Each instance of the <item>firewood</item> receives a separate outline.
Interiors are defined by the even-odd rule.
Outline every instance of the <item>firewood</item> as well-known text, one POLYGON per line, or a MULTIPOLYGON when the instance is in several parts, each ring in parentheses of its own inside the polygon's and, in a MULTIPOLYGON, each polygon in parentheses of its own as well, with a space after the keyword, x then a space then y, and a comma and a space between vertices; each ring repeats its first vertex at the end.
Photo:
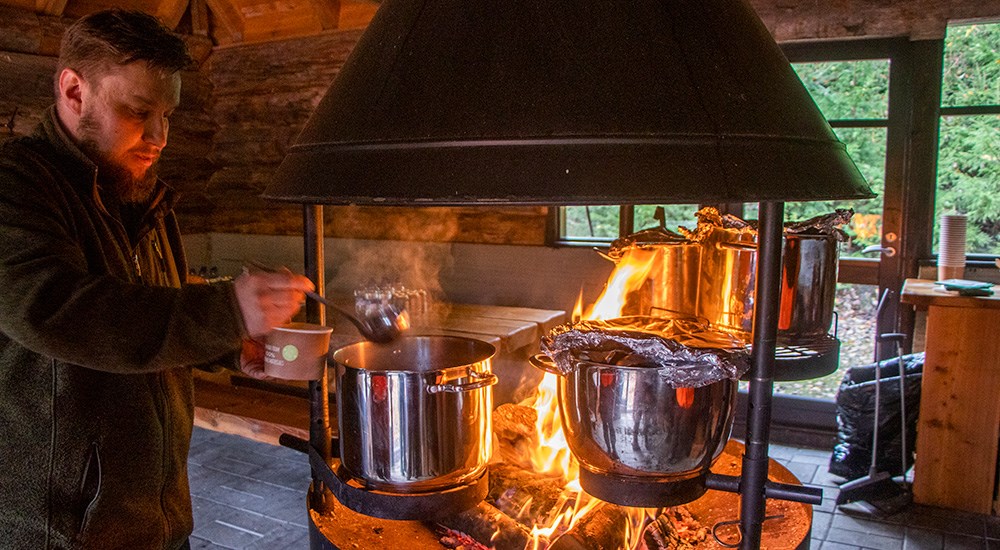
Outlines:
POLYGON ((621 547, 627 521, 626 508, 613 504, 605 503, 594 509, 581 519, 568 531, 555 540, 548 548, 552 550, 613 550, 621 547))
POLYGON ((441 525, 456 532, 464 533, 484 546, 499 550, 523 550, 528 543, 530 536, 526 528, 487 502, 480 502, 476 507, 448 517, 437 522, 441 525))
POLYGON ((489 467, 489 491, 487 500, 495 505, 498 509, 526 526, 531 526, 547 515, 558 500, 563 491, 564 483, 560 477, 546 477, 509 464, 495 463, 489 467))
POLYGON ((497 444, 496 449, 497 455, 509 464, 515 464, 527 469, 530 468, 530 453, 537 448, 539 443, 536 430, 537 411, 531 407, 513 404, 505 403, 495 409, 492 415, 493 431, 497 444))

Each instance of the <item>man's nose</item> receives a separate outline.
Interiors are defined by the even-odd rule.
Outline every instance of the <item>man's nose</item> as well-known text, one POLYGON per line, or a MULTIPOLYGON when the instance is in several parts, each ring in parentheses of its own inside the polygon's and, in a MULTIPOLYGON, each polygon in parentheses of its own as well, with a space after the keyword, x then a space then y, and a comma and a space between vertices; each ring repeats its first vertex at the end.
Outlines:
POLYGON ((147 143, 161 148, 166 145, 169 125, 167 117, 154 117, 149 118, 144 126, 143 140, 147 143))

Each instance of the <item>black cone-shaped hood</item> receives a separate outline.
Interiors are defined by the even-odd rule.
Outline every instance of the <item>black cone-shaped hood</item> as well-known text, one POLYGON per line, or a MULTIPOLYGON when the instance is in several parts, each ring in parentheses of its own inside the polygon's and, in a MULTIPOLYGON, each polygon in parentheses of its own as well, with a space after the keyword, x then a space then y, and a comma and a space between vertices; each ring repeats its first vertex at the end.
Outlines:
POLYGON ((265 189, 265 198, 319 204, 453 205, 475 203, 539 204, 679 203, 856 198, 872 196, 868 187, 760 20, 743 0, 386 0, 279 168, 275 181, 265 189))

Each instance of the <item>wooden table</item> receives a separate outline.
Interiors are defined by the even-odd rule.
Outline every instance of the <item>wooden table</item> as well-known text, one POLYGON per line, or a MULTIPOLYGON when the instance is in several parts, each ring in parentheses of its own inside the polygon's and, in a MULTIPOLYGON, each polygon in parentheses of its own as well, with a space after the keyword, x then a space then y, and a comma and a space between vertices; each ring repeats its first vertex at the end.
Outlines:
MULTIPOLYGON (((514 307, 467 304, 437 304, 430 312, 415 319, 410 333, 417 335, 449 335, 476 338, 492 344, 498 349, 493 361, 493 370, 501 380, 494 388, 494 405, 517 400, 522 387, 537 385, 542 375, 527 363, 527 356, 536 352, 541 337, 550 329, 567 320, 565 311, 514 307)), ((196 372, 195 387, 195 426, 231 433, 276 445, 280 433, 287 433, 308 439, 309 409, 305 382, 283 381, 263 384, 230 372, 211 374, 196 372)), ((350 324, 329 314, 328 321, 336 327, 330 343, 333 349, 360 340, 358 334, 350 324)))
POLYGON ((997 496, 995 492, 998 444, 1000 436, 1000 297, 963 297, 954 292, 942 292, 932 281, 909 279, 904 282, 901 300, 927 311, 925 362, 923 370, 913 490, 915 502, 985 514, 994 513, 997 496))

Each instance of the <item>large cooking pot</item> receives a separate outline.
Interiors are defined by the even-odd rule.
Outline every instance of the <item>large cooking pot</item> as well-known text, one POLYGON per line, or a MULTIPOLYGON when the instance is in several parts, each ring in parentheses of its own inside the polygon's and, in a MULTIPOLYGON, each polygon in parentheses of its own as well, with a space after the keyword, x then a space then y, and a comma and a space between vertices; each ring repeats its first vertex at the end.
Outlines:
POLYGON ((836 292, 838 257, 838 241, 834 234, 799 234, 785 233, 782 259, 782 285, 778 324, 778 335, 791 339, 797 339, 827 334, 831 328, 836 292))
POLYGON ((438 491, 463 485, 477 478, 484 472, 491 452, 492 434, 491 429, 492 387, 498 379, 490 370, 495 348, 488 343, 473 339, 447 336, 415 336, 401 338, 389 344, 357 343, 333 352, 335 366, 341 464, 349 474, 373 489, 402 493, 438 491))
POLYGON ((669 367, 608 365, 579 360, 572 369, 564 374, 547 356, 537 355, 530 358, 532 365, 559 376, 558 397, 564 430, 570 449, 583 468, 595 474, 638 478, 658 482, 682 481, 707 473, 710 466, 723 450, 731 432, 735 409, 737 379, 725 379, 695 388, 675 387, 660 370, 669 367))

